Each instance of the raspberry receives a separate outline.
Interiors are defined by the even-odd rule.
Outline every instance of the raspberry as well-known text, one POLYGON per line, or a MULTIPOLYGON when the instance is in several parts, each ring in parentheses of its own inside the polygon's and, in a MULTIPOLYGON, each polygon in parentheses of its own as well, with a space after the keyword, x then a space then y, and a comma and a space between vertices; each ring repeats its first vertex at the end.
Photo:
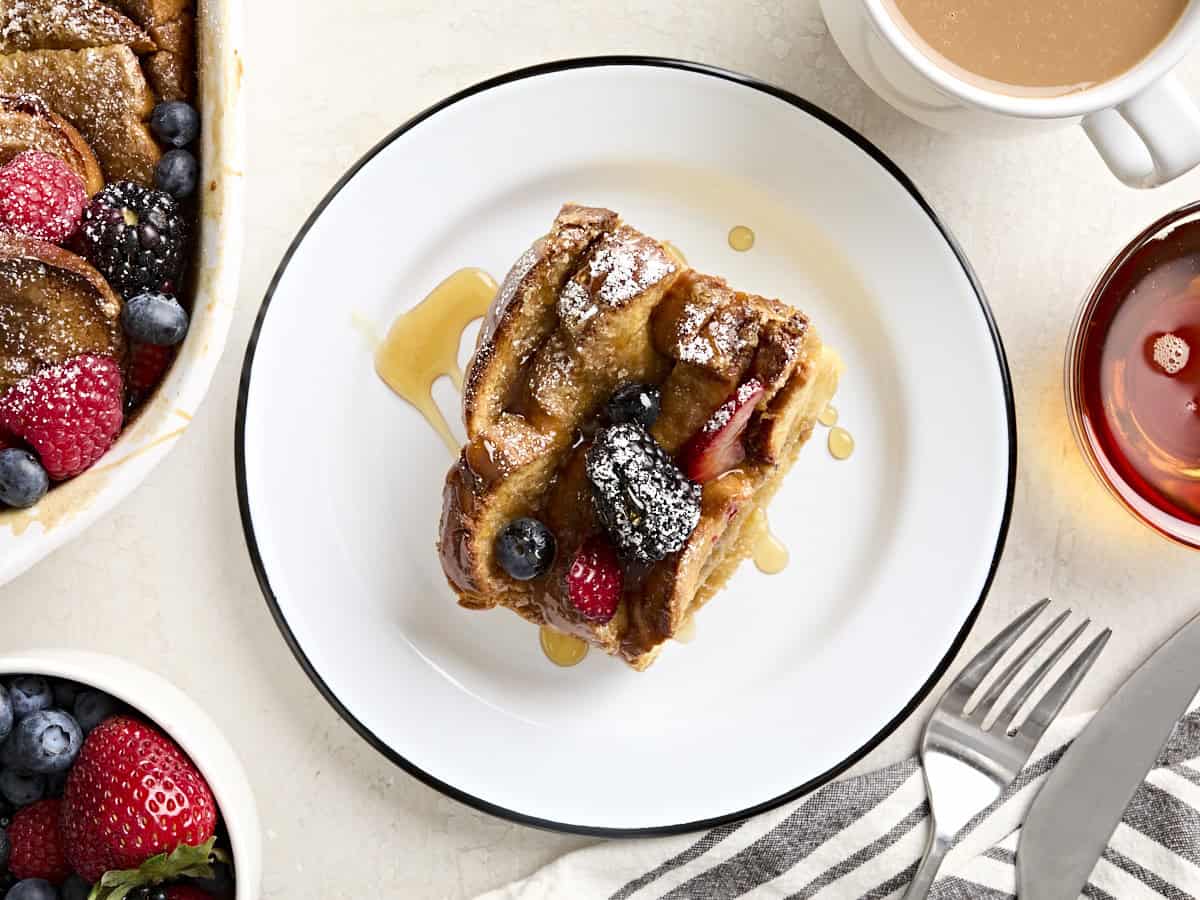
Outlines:
POLYGON ((19 879, 40 878, 58 886, 69 876, 71 871, 66 859, 59 827, 61 800, 54 799, 41 801, 21 810, 14 815, 8 831, 11 848, 8 869, 19 879))
POLYGON ((122 426, 123 381, 120 369, 116 362, 108 358, 85 354, 44 370, 17 383, 0 398, 0 428, 17 436, 33 447, 50 477, 55 480, 71 478, 86 470, 108 450, 122 426))
POLYGON ((159 383, 174 358, 176 348, 165 346, 132 342, 130 346, 129 385, 129 402, 135 406, 143 402, 159 383))
POLYGON ((94 197, 83 213, 82 235, 84 254, 118 292, 128 299, 145 291, 161 291, 178 280, 182 264, 186 225, 176 200, 168 194, 132 182, 124 181, 108 185, 94 197))
POLYGON ((624 423, 601 430, 586 455, 586 473, 591 484, 594 507, 597 517, 623 555, 644 563, 657 561, 681 548, 697 525, 700 515, 701 486, 687 479, 653 437, 639 424, 624 423))
POLYGON ((77 230, 88 201, 85 184, 80 176, 58 157, 41 151, 29 150, 19 154, 0 170, 0 228, 52 243, 62 243, 77 230))
POLYGON ((600 537, 589 538, 580 548, 569 567, 566 577, 569 600, 584 617, 592 621, 607 622, 612 619, 619 605, 623 589, 623 575, 615 551, 607 541, 600 537))

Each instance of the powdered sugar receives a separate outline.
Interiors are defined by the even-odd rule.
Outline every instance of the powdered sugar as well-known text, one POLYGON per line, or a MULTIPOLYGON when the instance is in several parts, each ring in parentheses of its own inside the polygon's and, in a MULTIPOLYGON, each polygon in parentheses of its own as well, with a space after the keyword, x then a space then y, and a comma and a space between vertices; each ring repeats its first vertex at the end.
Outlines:
POLYGON ((604 237, 582 271, 563 288, 558 299, 558 315, 569 330, 574 331, 594 317, 603 307, 619 309, 676 271, 676 265, 666 254, 658 243, 630 229, 621 229, 604 237))
POLYGON ((144 31, 129 19, 97 0, 0 0, 0 50, 70 49, 117 44, 132 44, 142 49, 149 49, 150 41, 144 31))

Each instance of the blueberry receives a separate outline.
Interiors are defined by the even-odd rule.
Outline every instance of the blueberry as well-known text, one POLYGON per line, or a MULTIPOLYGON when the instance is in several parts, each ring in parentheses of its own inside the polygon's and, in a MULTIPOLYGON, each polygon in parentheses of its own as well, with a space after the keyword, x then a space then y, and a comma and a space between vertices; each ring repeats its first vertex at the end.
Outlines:
POLYGON ((187 313, 175 298, 162 293, 148 292, 137 295, 124 304, 121 317, 124 330, 129 337, 142 343, 169 346, 177 344, 186 336, 189 322, 187 313))
POLYGON ((4 870, 7 866, 11 850, 11 844, 5 829, 0 828, 0 871, 4 870))
POLYGON ((63 679, 56 679, 52 681, 53 705, 57 709, 68 710, 72 709, 77 695, 80 691, 85 690, 84 686, 74 681, 63 679))
POLYGON ((41 676, 27 675, 14 677, 9 683, 9 691, 15 721, 19 721, 29 714, 51 707, 53 701, 53 694, 49 682, 41 676))
POLYGON ((110 695, 94 690, 84 690, 77 696, 73 712, 76 722, 85 734, 89 733, 104 720, 116 714, 120 709, 120 703, 110 695))
POLYGON ((553 562, 556 551, 556 541, 552 532, 540 521, 530 518, 520 518, 509 523, 496 538, 495 549, 498 561, 508 574, 518 580, 525 581, 533 579, 545 573, 553 562))
POLYGON ((14 720, 13 708, 8 689, 0 684, 0 743, 3 742, 11 731, 14 720))
POLYGON ((199 165, 196 159, 189 151, 182 149, 173 149, 162 155, 155 169, 155 184, 158 189, 177 198, 186 198, 195 192, 199 179, 199 165))
POLYGON ((24 879, 16 883, 5 896, 5 900, 59 900, 59 894, 55 887, 43 879, 24 879))
POLYGON ((26 508, 33 506, 46 494, 49 484, 48 475, 36 457, 28 451, 18 448, 7 448, 0 451, 0 501, 11 507, 26 508))
POLYGON ((195 108, 183 101, 171 101, 158 104, 153 111, 150 124, 153 132, 163 142, 178 147, 185 146, 197 137, 200 127, 200 117, 195 108))
POLYGON ((69 714, 52 709, 35 712, 19 721, 4 746, 3 758, 6 765, 20 771, 43 775, 64 772, 74 763, 83 741, 81 728, 69 714))
POLYGON ((659 416, 661 408, 661 393, 657 387, 636 383, 631 383, 618 388, 609 401, 606 408, 610 421, 614 424, 637 423, 648 429, 653 426, 659 416))
POLYGON ((59 888, 61 900, 87 900, 91 890, 91 885, 89 884, 77 874, 72 874, 67 879, 59 888))
POLYGON ((45 796, 45 780, 43 776, 37 775, 26 775, 16 770, 10 768, 0 769, 0 795, 17 807, 24 807, 36 802, 45 796))

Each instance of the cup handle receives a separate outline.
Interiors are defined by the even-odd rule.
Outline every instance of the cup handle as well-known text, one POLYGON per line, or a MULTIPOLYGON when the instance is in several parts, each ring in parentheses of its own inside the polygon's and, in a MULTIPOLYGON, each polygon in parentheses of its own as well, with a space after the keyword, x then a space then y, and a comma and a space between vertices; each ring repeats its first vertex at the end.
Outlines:
POLYGON ((1101 110, 1083 117, 1082 126, 1113 174, 1126 185, 1140 189, 1153 188, 1171 181, 1200 164, 1200 109, 1172 74, 1167 75, 1138 94, 1114 108, 1101 110))

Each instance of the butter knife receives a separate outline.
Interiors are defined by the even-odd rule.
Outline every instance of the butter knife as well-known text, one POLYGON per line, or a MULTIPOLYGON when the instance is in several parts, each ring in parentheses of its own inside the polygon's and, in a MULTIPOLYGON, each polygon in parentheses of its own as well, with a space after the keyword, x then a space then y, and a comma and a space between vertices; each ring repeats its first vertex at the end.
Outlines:
POLYGON ((1140 783, 1147 775, 1200 686, 1200 615, 1179 630, 1130 676, 1069 747, 1037 795, 1024 821, 1017 856, 1019 900, 1077 900, 1140 783))

